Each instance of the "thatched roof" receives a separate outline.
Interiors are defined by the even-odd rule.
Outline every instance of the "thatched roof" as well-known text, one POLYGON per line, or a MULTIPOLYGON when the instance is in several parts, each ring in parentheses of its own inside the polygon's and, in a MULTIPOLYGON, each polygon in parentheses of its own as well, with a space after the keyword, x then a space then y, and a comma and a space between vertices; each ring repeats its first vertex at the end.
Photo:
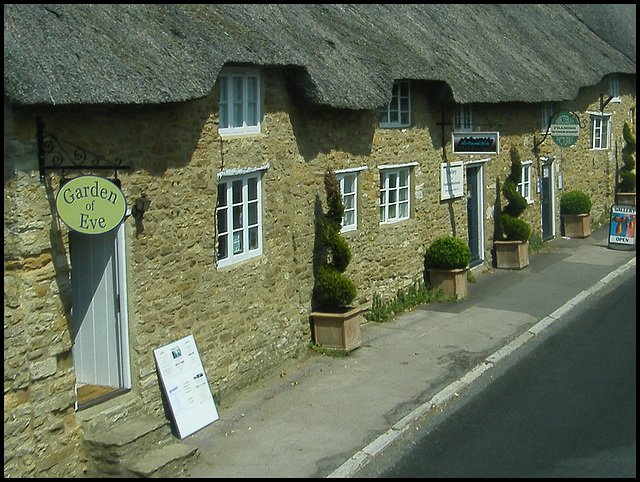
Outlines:
POLYGON ((16 105, 153 104, 197 99, 209 94, 223 65, 231 63, 292 67, 309 102, 340 108, 371 109, 388 103, 394 79, 419 79, 445 82, 457 102, 547 101, 573 99, 582 86, 594 85, 609 73, 635 74, 635 5, 601 5, 602 11, 558 5, 513 4, 409 5, 294 5, 286 4, 186 5, 25 4, 4 6, 4 63, 5 99, 16 105))

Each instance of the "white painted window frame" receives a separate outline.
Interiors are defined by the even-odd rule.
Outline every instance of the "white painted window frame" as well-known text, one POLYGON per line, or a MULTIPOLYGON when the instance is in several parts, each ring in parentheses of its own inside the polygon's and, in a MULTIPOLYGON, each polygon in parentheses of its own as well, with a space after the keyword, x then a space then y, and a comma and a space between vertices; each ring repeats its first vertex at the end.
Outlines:
POLYGON ((262 100, 260 70, 253 68, 232 68, 228 67, 221 70, 218 80, 220 87, 219 120, 219 134, 223 136, 256 134, 261 132, 261 106, 262 100), (232 88, 238 83, 242 84, 240 89, 232 88), (233 96, 241 91, 241 99, 233 96), (256 118, 250 121, 252 115, 256 118))
POLYGON ((358 212, 359 208, 358 203, 359 198, 358 185, 359 172, 368 168, 366 167, 360 167, 358 168, 353 168, 340 170, 336 170, 335 173, 340 185, 340 190, 343 197, 342 199, 345 206, 345 212, 343 216, 341 228, 341 233, 358 230, 358 212), (345 192, 345 185, 348 179, 353 179, 351 192, 345 192))
POLYGON ((456 104, 455 106, 453 118, 454 132, 473 132, 473 117, 471 104, 456 104))
POLYGON ((517 191, 527 200, 528 204, 532 204, 534 201, 532 196, 531 177, 533 160, 523 161, 522 166, 521 180, 518 184, 517 191))
POLYGON ((606 150, 610 149, 611 139, 611 113, 606 113, 594 112, 586 111, 590 116, 590 150, 606 150))
POLYGON ((226 171, 218 174, 218 202, 216 208, 216 227, 217 235, 216 250, 219 268, 229 266, 261 255, 263 251, 263 222, 262 209, 263 203, 262 180, 264 171, 268 166, 262 168, 226 171), (255 180, 255 198, 251 197, 250 186, 255 180), (234 189, 240 188, 241 197, 234 199, 234 189), (255 235, 255 247, 252 247, 250 236, 253 231, 255 235), (241 246, 241 250, 235 251, 234 246, 241 246), (226 243, 226 253, 222 252, 226 243), (222 238, 227 237, 224 245, 222 238))
POLYGON ((394 81, 391 102, 387 105, 380 108, 379 112, 380 128, 396 128, 409 127, 411 124, 411 86, 408 80, 394 81), (406 86, 406 95, 403 95, 403 90, 406 86), (406 121, 403 122, 403 116, 406 116, 406 121))
POLYGON ((550 122, 553 115, 555 111, 555 102, 543 102, 541 105, 541 131, 543 134, 548 132, 550 126, 550 122))
POLYGON ((380 173, 380 196, 379 200, 380 214, 380 225, 392 224, 410 219, 411 215, 411 199, 412 173, 413 167, 419 164, 415 162, 413 163, 378 166, 380 173), (400 183, 404 180, 404 184, 400 183))
POLYGON ((612 98, 610 102, 619 103, 621 102, 620 91, 620 79, 618 74, 610 74, 608 81, 609 86, 608 87, 608 93, 612 98))

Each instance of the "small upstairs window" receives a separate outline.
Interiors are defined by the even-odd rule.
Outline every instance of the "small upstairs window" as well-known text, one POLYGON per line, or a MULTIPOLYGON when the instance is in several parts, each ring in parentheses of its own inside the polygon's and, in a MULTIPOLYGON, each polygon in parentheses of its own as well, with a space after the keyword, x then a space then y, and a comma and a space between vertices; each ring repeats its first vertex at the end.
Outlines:
POLYGON ((220 92, 219 115, 220 113, 219 130, 220 135, 238 135, 259 133, 261 116, 260 75, 257 69, 226 68, 222 70, 219 77, 220 92))
POLYGON ((379 115, 380 127, 385 128, 409 127, 411 123, 410 100, 410 85, 409 81, 396 81, 393 86, 392 95, 392 99, 388 105, 380 108, 379 115))

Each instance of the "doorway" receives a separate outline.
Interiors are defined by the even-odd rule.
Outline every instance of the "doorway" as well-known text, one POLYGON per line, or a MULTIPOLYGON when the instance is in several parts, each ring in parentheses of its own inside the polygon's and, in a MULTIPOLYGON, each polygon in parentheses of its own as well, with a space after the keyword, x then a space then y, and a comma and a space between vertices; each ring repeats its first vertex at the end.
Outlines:
POLYGON ((70 231, 69 236, 71 261, 72 307, 73 328, 72 333, 72 354, 74 370, 76 375, 77 408, 83 408, 116 395, 131 387, 129 356, 128 327, 126 295, 126 268, 124 248, 124 222, 118 227, 106 233, 98 235, 88 235, 70 231))
POLYGON ((555 237, 555 225, 554 186, 554 165, 552 159, 542 159, 541 170, 541 181, 540 185, 541 207, 542 229, 542 238, 544 242, 555 237))
POLYGON ((483 221, 484 217, 483 174, 483 163, 470 163, 466 165, 467 195, 467 212, 468 226, 469 246, 471 253, 471 258, 469 266, 474 267, 484 262, 484 225, 483 221))

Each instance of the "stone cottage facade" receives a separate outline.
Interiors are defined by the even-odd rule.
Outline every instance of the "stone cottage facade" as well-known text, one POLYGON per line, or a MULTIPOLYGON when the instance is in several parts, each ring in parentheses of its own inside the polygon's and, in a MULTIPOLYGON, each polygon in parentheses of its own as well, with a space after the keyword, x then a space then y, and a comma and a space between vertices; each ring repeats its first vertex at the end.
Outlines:
POLYGON ((613 201, 616 170, 624 121, 635 127, 635 74, 610 72, 592 85, 576 85, 576 98, 534 102, 456 102, 443 81, 400 77, 392 82, 387 101, 366 109, 320 105, 301 94, 299 69, 286 66, 226 62, 208 94, 182 102, 126 104, 27 105, 5 98, 5 209, 5 476, 78 476, 95 473, 86 439, 98 431, 146 417, 168 419, 152 350, 193 333, 211 389, 218 401, 278 368, 282 361, 308 350, 316 218, 324 202, 323 174, 327 168, 337 171, 347 206, 344 234, 354 253, 347 274, 358 287, 357 303, 367 309, 375 294, 387 298, 423 277, 423 249, 437 237, 452 234, 468 242, 474 237, 477 269, 491 268, 496 209, 502 202, 496 187, 509 173, 511 147, 516 147, 524 164, 524 192, 530 204, 524 215, 538 238, 550 239, 560 235, 559 199, 566 190, 582 189, 593 199, 592 218, 605 217, 613 201), (90 173, 113 180, 116 174, 130 209, 143 197, 151 202, 140 220, 128 214, 105 242, 114 263, 99 268, 116 276, 114 287, 119 331, 114 335, 117 377, 108 391, 85 395, 84 387, 101 383, 79 382, 79 364, 90 364, 73 353, 81 342, 77 322, 81 283, 90 282, 87 266, 101 236, 73 234, 57 215, 55 199, 66 179, 90 173), (121 169, 42 169, 42 160, 55 153, 38 141, 47 135, 74 144, 66 153, 90 151, 105 159, 122 159, 121 169), (571 111, 580 120, 580 137, 574 145, 561 149, 546 133, 545 118, 561 110, 571 111), (452 133, 498 136, 499 148, 494 152, 470 154, 454 153, 452 133), (462 172, 463 189, 448 199, 442 188, 443 163, 462 172), (552 216, 545 220, 541 202, 543 178, 548 179, 552 216))

